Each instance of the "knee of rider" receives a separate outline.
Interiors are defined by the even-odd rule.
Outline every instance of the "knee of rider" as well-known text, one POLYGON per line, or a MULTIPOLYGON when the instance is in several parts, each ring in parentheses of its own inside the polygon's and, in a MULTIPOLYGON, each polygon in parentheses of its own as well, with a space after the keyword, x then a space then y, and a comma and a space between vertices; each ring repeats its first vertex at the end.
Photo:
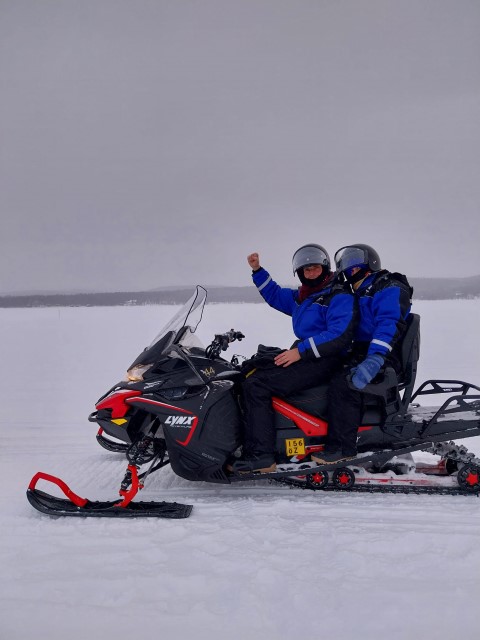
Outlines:
POLYGON ((253 375, 246 379, 243 383, 243 391, 245 396, 256 396, 261 395, 265 392, 265 388, 262 381, 259 376, 257 378, 253 375))
POLYGON ((337 398, 350 395, 351 391, 350 387, 348 385, 347 378, 348 377, 344 374, 333 377, 329 385, 328 390, 328 394, 329 398, 337 398))

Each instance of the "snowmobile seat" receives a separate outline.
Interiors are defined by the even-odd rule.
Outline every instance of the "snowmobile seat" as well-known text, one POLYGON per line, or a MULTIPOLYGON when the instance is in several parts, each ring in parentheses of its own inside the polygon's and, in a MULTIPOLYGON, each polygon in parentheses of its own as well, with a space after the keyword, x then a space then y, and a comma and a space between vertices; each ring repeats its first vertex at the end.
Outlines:
POLYGON ((327 414, 328 402, 328 384, 323 384, 318 386, 300 391, 285 397, 284 400, 296 407, 315 417, 325 418, 327 414))

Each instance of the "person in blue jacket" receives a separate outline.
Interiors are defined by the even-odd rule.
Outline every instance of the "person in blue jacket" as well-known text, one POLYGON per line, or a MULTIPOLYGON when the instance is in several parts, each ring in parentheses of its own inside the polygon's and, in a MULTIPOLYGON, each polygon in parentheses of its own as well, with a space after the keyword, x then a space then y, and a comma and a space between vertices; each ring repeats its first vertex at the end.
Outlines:
POLYGON ((248 376, 243 385, 246 412, 245 440, 242 457, 234 462, 231 468, 234 472, 268 472, 276 470, 274 415, 272 405, 272 395, 283 396, 327 382, 341 364, 341 355, 346 352, 352 341, 355 318, 354 298, 344 285, 337 282, 331 270, 330 259, 325 249, 316 243, 301 246, 294 254, 292 264, 294 274, 298 275, 301 285, 298 289, 283 288, 276 283, 265 269, 260 266, 258 253, 252 253, 247 259, 252 271, 253 281, 263 298, 271 307, 292 317, 293 329, 297 339, 292 347, 276 355, 269 368, 263 369, 257 368, 252 375, 248 376))
POLYGON ((401 342, 407 327, 406 322, 411 306, 411 298, 413 291, 404 275, 382 270, 379 254, 371 247, 364 244, 344 246, 335 253, 335 260, 338 277, 349 285, 358 301, 359 309, 359 321, 355 331, 353 347, 346 368, 334 376, 329 387, 329 397, 328 434, 324 452, 313 454, 311 459, 325 465, 353 459, 357 454, 356 442, 363 409, 363 396, 360 392, 379 374, 387 363, 395 369, 397 373, 401 373, 400 356, 401 342))

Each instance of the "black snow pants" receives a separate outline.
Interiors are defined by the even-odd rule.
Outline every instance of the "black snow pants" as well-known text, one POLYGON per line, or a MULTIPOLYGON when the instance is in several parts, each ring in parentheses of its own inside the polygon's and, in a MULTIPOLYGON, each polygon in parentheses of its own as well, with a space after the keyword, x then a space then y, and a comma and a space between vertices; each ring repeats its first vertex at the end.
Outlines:
POLYGON ((276 434, 274 420, 274 412, 272 406, 272 396, 284 397, 299 391, 329 382, 332 376, 341 364, 337 357, 323 357, 314 361, 307 361, 301 360, 286 367, 272 365, 271 367, 257 370, 244 381, 243 388, 246 416, 244 451, 248 454, 272 454, 275 450, 276 434))
POLYGON ((363 394, 349 387, 346 376, 351 372, 349 367, 338 372, 333 376, 328 389, 328 433, 325 451, 329 453, 340 451, 346 456, 355 456, 357 452, 356 442, 363 411, 363 394))
MULTIPOLYGON (((325 450, 328 454, 339 451, 346 456, 355 456, 357 452, 357 435, 364 409, 365 394, 350 387, 347 381, 353 367, 363 360, 366 354, 360 351, 352 356, 344 368, 336 372, 332 378, 328 390, 328 433, 325 450)), ((387 360, 388 365, 394 368, 397 373, 401 370, 398 355, 394 351, 387 360)))

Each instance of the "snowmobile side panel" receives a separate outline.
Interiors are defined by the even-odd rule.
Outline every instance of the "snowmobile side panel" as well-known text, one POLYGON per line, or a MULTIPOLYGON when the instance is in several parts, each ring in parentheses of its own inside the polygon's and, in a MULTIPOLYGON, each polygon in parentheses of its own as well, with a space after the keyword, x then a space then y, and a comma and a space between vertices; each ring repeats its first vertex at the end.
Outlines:
POLYGON ((308 436, 326 436, 328 428, 327 422, 323 419, 314 417, 298 408, 293 406, 279 398, 273 396, 272 401, 274 410, 285 417, 289 418, 303 432, 308 436))
POLYGON ((162 420, 164 435, 167 446, 170 463, 173 471, 179 476, 192 481, 198 480, 217 483, 229 483, 223 468, 228 456, 239 447, 241 435, 241 420, 238 405, 231 391, 232 385, 231 381, 213 381, 209 393, 205 398, 202 407, 196 412, 199 417, 198 426, 190 438, 186 441, 183 434, 184 428, 175 423, 175 418, 162 420))

